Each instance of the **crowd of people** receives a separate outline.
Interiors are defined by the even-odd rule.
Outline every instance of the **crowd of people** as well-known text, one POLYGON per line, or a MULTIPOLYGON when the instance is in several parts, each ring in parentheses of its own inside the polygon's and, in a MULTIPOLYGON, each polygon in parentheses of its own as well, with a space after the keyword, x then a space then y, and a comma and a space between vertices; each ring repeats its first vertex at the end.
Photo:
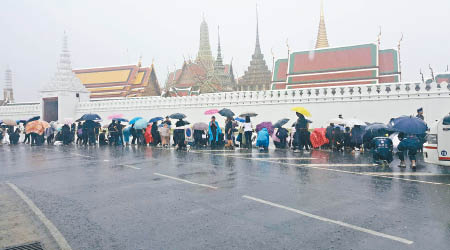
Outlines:
MULTIPOLYGON (((326 128, 310 130, 309 126, 311 122, 302 113, 296 112, 297 119, 289 129, 285 127, 289 119, 281 120, 274 125, 262 123, 255 128, 251 120, 252 114, 246 115, 242 118, 224 117, 223 130, 214 114, 209 123, 199 123, 192 126, 182 116, 176 118, 174 124, 169 116, 144 123, 144 127, 137 125, 142 118, 129 122, 125 119, 112 119, 111 123, 102 126, 98 120, 86 120, 70 123, 66 123, 61 126, 54 122, 50 123, 43 133, 25 133, 26 122, 17 126, 0 126, 0 142, 7 143, 14 145, 19 143, 19 139, 23 133, 23 143, 39 146, 46 143, 50 145, 57 144, 67 145, 74 144, 78 145, 123 146, 135 145, 140 146, 167 147, 174 147, 179 150, 199 149, 209 147, 213 149, 233 149, 237 147, 249 149, 255 146, 262 152, 267 152, 271 140, 276 149, 291 149, 295 152, 308 152, 312 148, 318 147, 340 152, 350 152, 372 150, 374 161, 390 163, 393 159, 394 144, 393 140, 394 136, 399 142, 396 146, 401 163, 401 167, 405 167, 405 154, 409 155, 413 169, 416 165, 416 152, 421 149, 423 142, 423 136, 414 134, 406 134, 402 132, 389 131, 384 125, 379 124, 378 129, 367 131, 371 124, 356 124, 352 126, 347 126, 339 121, 345 121, 341 115, 329 124, 326 128)), ((423 110, 419 108, 417 118, 423 119, 423 110)), ((377 124, 372 124, 376 128, 377 124)))

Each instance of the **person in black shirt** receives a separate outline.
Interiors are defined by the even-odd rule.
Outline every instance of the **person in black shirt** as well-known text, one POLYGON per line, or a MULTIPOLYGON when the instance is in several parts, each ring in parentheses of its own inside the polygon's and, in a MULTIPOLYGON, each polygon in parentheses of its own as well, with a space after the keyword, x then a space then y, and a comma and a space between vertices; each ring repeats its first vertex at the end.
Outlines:
POLYGON ((297 121, 295 125, 294 144, 294 152, 300 152, 304 147, 307 151, 309 148, 308 149, 309 141, 307 139, 308 134, 308 123, 306 119, 302 114, 298 113, 296 113, 297 117, 298 117, 297 121))
POLYGON ((422 120, 424 120, 423 109, 424 108, 420 108, 417 110, 417 114, 416 117, 422 120))
POLYGON ((181 150, 186 148, 185 139, 185 131, 183 127, 185 126, 185 122, 181 119, 179 119, 176 123, 176 128, 174 131, 174 141, 176 141, 176 145, 178 145, 178 146, 177 150, 181 150))
POLYGON ((227 142, 226 147, 230 149, 234 149, 233 142, 233 118, 231 117, 227 117, 226 121, 225 130, 225 138, 227 142))

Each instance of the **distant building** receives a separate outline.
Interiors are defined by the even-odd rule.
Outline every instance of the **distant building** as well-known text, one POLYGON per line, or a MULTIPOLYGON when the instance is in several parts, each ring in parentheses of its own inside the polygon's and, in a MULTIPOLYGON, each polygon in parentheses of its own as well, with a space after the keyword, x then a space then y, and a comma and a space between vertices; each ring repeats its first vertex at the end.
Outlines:
POLYGON ((3 100, 0 100, 0 105, 5 105, 9 103, 14 103, 14 97, 12 85, 12 72, 8 67, 5 72, 5 81, 4 79, 5 85, 3 91, 3 100))
POLYGON ((141 61, 137 65, 115 66, 72 70, 81 81, 84 86, 91 92, 90 97, 95 99, 100 98, 123 97, 155 96, 160 96, 161 92, 153 64, 149 67, 141 67, 141 61))
MULTIPOLYGON (((450 72, 449 71, 442 73, 438 73, 430 79, 428 79, 424 82, 428 83, 426 84, 430 83, 435 82, 439 84, 444 83, 450 83, 450 72)), ((432 73, 433 75, 435 74, 433 73, 432 73)))
POLYGON ((272 78, 272 89, 288 89, 333 86, 371 84, 394 82, 399 82, 401 74, 399 64, 399 59, 398 50, 392 49, 380 50, 377 44, 372 43, 341 47, 330 48, 328 42, 325 26, 325 21, 323 8, 322 4, 318 35, 315 50, 302 51, 290 53, 288 59, 280 59, 275 62, 272 78))
POLYGON ((212 55, 209 39, 209 35, 208 26, 204 18, 200 27, 200 42, 198 54, 194 62, 189 59, 184 61, 182 68, 169 73, 166 82, 164 95, 169 96, 184 96, 197 95, 201 93, 209 93, 227 91, 232 91, 235 87, 235 80, 231 62, 229 65, 223 64, 220 41, 220 34, 218 37, 218 43, 217 56, 215 60, 212 55))
POLYGON ((257 15, 256 30, 256 40, 255 49, 250 62, 250 65, 243 75, 239 80, 237 86, 237 90, 241 91, 256 90, 266 90, 270 89, 271 81, 271 72, 268 68, 265 61, 264 56, 261 51, 260 43, 259 38, 259 26, 258 17, 257 15))

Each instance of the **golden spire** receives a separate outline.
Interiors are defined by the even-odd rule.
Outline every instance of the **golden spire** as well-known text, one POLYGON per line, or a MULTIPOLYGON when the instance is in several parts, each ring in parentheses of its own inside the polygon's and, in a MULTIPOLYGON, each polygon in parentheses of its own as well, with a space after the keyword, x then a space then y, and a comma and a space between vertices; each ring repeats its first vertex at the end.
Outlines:
POLYGON ((325 23, 324 19, 323 0, 321 2, 320 20, 318 34, 316 44, 316 49, 320 48, 324 48, 329 47, 327 36, 325 23))

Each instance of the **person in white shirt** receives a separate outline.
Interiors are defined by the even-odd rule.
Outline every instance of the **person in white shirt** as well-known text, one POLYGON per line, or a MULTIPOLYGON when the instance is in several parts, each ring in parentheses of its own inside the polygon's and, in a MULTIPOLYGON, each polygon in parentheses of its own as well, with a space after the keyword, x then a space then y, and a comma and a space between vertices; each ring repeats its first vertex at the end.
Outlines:
POLYGON ((246 116, 245 119, 245 123, 243 124, 244 134, 246 142, 246 145, 249 150, 252 146, 252 139, 253 127, 249 116, 246 116))

